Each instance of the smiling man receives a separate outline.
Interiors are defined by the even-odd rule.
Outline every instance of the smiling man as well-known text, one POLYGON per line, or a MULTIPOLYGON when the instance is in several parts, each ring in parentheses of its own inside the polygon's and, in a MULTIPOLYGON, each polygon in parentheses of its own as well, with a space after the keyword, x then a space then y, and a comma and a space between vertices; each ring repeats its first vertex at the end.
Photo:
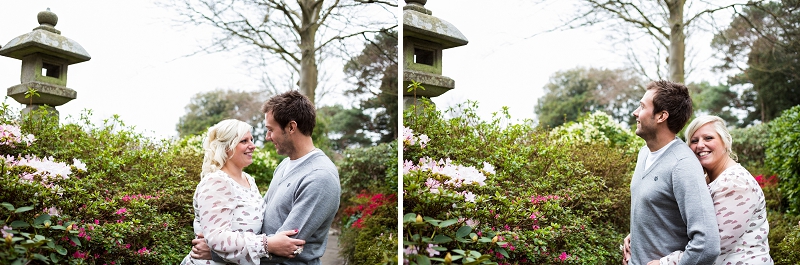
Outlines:
MULTIPOLYGON (((262 232, 269 235, 284 231, 298 230, 295 238, 305 240, 305 245, 292 246, 293 252, 284 254, 272 252, 270 242, 266 242, 269 253, 277 255, 261 259, 260 264, 283 264, 290 265, 321 264, 320 259, 324 253, 327 242, 328 231, 339 206, 341 188, 337 169, 331 160, 319 149, 314 146, 311 135, 316 123, 315 108, 308 98, 296 91, 290 91, 272 97, 262 107, 262 111, 265 115, 267 132, 266 139, 274 144, 278 154, 288 156, 277 167, 264 199, 266 203, 262 232)), ((194 240, 193 257, 211 257, 208 248, 203 240, 194 240)), ((215 254, 214 260, 222 261, 215 254)))
POLYGON ((692 113, 692 104, 688 89, 682 84, 666 81, 656 81, 649 84, 639 106, 633 113, 637 122, 636 134, 645 140, 646 144, 640 151, 631 184, 630 234, 624 239, 623 256, 623 264, 644 265, 651 261, 658 265, 658 259, 677 250, 684 250, 684 255, 680 264, 713 264, 720 251, 720 244, 714 209, 705 182, 703 170, 695 155, 682 140, 675 136, 684 127, 692 113))

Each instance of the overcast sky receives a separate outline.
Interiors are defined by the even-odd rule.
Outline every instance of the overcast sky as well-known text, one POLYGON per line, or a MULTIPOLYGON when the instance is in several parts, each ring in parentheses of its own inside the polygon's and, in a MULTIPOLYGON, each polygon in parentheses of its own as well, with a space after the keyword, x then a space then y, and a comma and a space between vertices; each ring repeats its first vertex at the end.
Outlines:
MULTIPOLYGON (((49 7, 60 18, 56 27, 65 36, 80 43, 91 56, 92 60, 69 66, 67 87, 77 90, 78 98, 58 108, 64 121, 67 116, 78 117, 82 109, 91 109, 96 122, 118 113, 127 124, 160 137, 176 136, 175 126, 193 94, 218 88, 250 91, 260 89, 257 76, 251 77, 241 58, 232 53, 204 54, 185 57, 198 49, 210 33, 191 29, 177 30, 170 21, 174 14, 147 1, 88 1, 28 0, 6 5, 0 11, 0 46, 38 26, 35 14, 49 7)), ((456 88, 435 99, 439 107, 451 106, 468 99, 480 101, 480 114, 486 118, 508 105, 513 119, 534 118, 533 108, 550 76, 556 72, 581 67, 623 68, 626 62, 623 56, 613 51, 607 33, 597 28, 578 29, 531 36, 556 26, 569 14, 573 1, 557 1, 544 5, 518 0, 494 1, 429 0, 426 6, 434 15, 455 25, 469 39, 469 45, 444 50, 443 74, 456 80, 456 88)), ((19 84, 20 60, 0 56, 0 90, 19 84)), ((709 80, 713 83, 720 81, 708 69, 712 64, 709 51, 694 60, 702 63, 687 81, 709 80)), ((709 36, 692 40, 696 48, 708 50, 709 36)), ((322 100, 321 106, 348 100, 335 95, 322 100)), ((11 98, 6 103, 18 106, 11 98)))
MULTIPOLYGON (((61 114, 62 121, 68 120, 67 116, 78 117, 83 109, 92 109, 95 121, 101 121, 117 113, 126 124, 136 126, 137 131, 158 137, 170 137, 178 135, 175 128, 180 116, 185 115, 185 107, 195 93, 213 90, 218 88, 251 91, 261 89, 257 76, 250 76, 248 66, 242 64, 243 59, 234 53, 202 54, 184 57, 198 50, 211 36, 210 32, 191 28, 177 29, 171 20, 176 14, 157 6, 151 1, 91 1, 27 0, 7 2, 0 10, 0 46, 38 26, 37 13, 49 7, 58 17, 56 29, 60 30, 62 35, 79 43, 92 56, 91 60, 69 66, 67 87, 77 91, 77 99, 57 108, 61 114)), ((7 88, 19 84, 21 60, 0 56, 0 86, 4 97, 7 88)), ((318 99, 319 106, 347 102, 346 98, 333 94, 318 99)), ((328 73, 340 75, 331 77, 332 82, 342 82, 341 62, 339 66, 328 67, 328 73)), ((22 106, 9 97, 5 102, 16 107, 22 106)), ((347 85, 335 85, 340 89, 347 85)))
MULTIPOLYGON (((444 50, 443 55, 443 75, 455 80, 456 88, 433 100, 441 110, 467 100, 478 100, 480 108, 478 113, 485 119, 491 118, 491 113, 500 111, 503 106, 508 106, 513 120, 535 117, 534 109, 537 99, 543 95, 543 88, 554 73, 579 67, 612 68, 624 67, 627 61, 624 56, 613 50, 608 32, 596 27, 553 32, 532 36, 556 27, 570 15, 574 1, 550 1, 546 4, 536 4, 531 1, 510 0, 501 2, 491 1, 429 0, 425 6, 437 17, 455 25, 469 41, 468 45, 444 50)), ((698 69, 688 78, 688 82, 706 80, 715 83, 721 79, 708 69, 715 62, 710 59, 710 34, 697 34, 686 44, 695 44, 695 51, 701 54, 695 59, 698 69)))

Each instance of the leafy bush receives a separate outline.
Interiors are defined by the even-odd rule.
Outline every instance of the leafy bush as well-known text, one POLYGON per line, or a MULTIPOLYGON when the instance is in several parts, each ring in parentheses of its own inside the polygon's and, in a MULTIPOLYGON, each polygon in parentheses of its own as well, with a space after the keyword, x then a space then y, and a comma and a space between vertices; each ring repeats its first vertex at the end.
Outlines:
POLYGON ((341 233, 339 237, 340 255, 346 259, 348 264, 397 264, 397 212, 398 202, 396 192, 398 178, 397 169, 397 144, 393 142, 370 147, 350 149, 345 151, 343 160, 337 163, 339 169, 342 188, 342 203, 340 207, 341 225, 341 233))
MULTIPOLYGON (((635 158, 620 151, 636 148, 625 144, 610 147, 604 142, 562 141, 562 133, 542 131, 529 123, 509 124, 510 116, 504 111, 490 121, 482 121, 474 111, 478 103, 468 101, 467 106, 459 106, 460 114, 451 109, 443 114, 428 104, 423 111, 411 109, 405 113, 406 130, 404 134, 403 213, 416 213, 420 218, 404 217, 404 245, 407 262, 421 264, 427 260, 443 262, 449 257, 450 261, 474 264, 551 264, 555 263, 596 264, 616 263, 622 258, 618 246, 628 231, 629 185, 635 158), (468 179, 479 179, 484 176, 485 185, 476 184, 466 185, 468 179), (446 113, 456 118, 445 119, 446 113)), ((598 125, 590 123, 578 125, 587 128, 598 125)), ((627 138, 616 142, 636 142, 627 138)))
POLYGON ((772 172, 778 175, 779 181, 779 190, 786 199, 786 203, 788 203, 788 212, 796 215, 800 213, 800 125, 800 106, 796 106, 783 112, 781 116, 770 122, 769 131, 769 141, 766 148, 766 167, 772 172))
POLYGON ((730 131, 733 141, 732 149, 733 153, 737 155, 740 164, 754 174, 769 174, 769 172, 765 172, 764 166, 765 156, 765 150, 769 140, 769 122, 756 125, 745 128, 739 128, 731 129, 730 131))
POLYGON ((793 225, 791 230, 783 240, 771 249, 771 255, 776 265, 794 265, 800 262, 800 242, 800 223, 793 225))
POLYGON ((7 221, 3 224, 13 228, 3 233, 14 233, 7 248, 0 248, 0 256, 10 263, 36 259, 43 263, 74 264, 176 264, 190 251, 189 241, 194 237, 191 223, 194 218, 191 207, 193 191, 198 181, 202 154, 190 151, 186 143, 150 139, 128 127, 117 117, 105 120, 101 126, 95 126, 90 120, 91 111, 84 112, 76 123, 60 124, 45 112, 35 112, 19 120, 5 112, 9 108, 2 108, 0 125, 18 125, 23 135, 31 134, 35 139, 30 146, 23 144, 3 145, 0 184, 0 202, 4 202, 0 211, 7 221), (49 218, 50 228, 41 228, 49 218), (50 258, 47 263, 42 257, 50 258))
POLYGON ((348 198, 354 197, 366 190, 376 193, 396 193, 398 177, 397 168, 398 163, 397 154, 397 142, 391 142, 369 147, 349 149, 345 151, 344 158, 338 165, 340 173, 340 179, 342 186, 342 198, 348 198))

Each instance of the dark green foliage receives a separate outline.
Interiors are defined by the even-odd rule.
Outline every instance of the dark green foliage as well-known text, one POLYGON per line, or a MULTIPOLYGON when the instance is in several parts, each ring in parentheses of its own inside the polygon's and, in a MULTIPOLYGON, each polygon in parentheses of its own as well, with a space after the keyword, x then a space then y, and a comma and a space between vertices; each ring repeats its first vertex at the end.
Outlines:
MULTIPOLYGON (((354 128, 378 134, 379 138, 375 143, 387 143, 397 140, 398 102, 397 98, 398 76, 398 39, 396 30, 384 30, 375 36, 375 39, 367 40, 365 47, 359 55, 350 59, 344 66, 344 72, 348 80, 356 86, 346 91, 348 95, 360 97, 368 96, 361 100, 359 108, 350 111, 355 111, 362 115, 366 113, 373 113, 361 122, 361 126, 354 128)), ((347 131, 343 127, 332 131, 347 131)))
POLYGON ((793 0, 784 1, 754 2, 737 14, 727 28, 716 34, 711 45, 723 59, 723 64, 717 67, 723 70, 742 70, 729 77, 730 85, 744 85, 745 90, 732 105, 739 109, 747 110, 748 114, 741 125, 751 125, 756 121, 767 122, 780 115, 781 111, 800 104, 800 51, 800 29, 796 26, 800 19, 800 2, 793 0))
POLYGON ((800 125, 800 106, 796 106, 783 112, 781 116, 770 122, 769 133, 769 141, 766 147, 766 167, 778 176, 779 180, 778 186, 781 193, 785 197, 788 204, 788 212, 796 215, 800 213, 800 125))
POLYGON ((373 141, 369 136, 364 128, 369 127, 372 119, 369 115, 365 114, 363 109, 355 108, 346 109, 340 105, 326 106, 319 109, 317 113, 320 118, 325 119, 328 126, 328 130, 326 134, 327 138, 331 141, 332 149, 341 152, 345 151, 349 147, 363 147, 372 145, 373 141), (334 139, 331 138, 338 137, 334 139))
MULTIPOLYGON (((61 125, 43 115, 31 115, 21 121, 23 133, 33 134, 37 140, 30 146, 19 146, 4 153, 19 158, 30 154, 39 158, 52 157, 53 161, 71 164, 75 158, 86 164, 85 172, 73 166, 70 178, 53 181, 54 187, 49 188, 37 182, 20 181, 20 172, 36 172, 32 167, 3 167, 0 183, 0 201, 19 207, 32 205, 33 211, 9 216, 7 212, 2 212, 3 220, 7 216, 13 220, 32 221, 45 210, 54 207, 61 213, 52 217, 53 225, 75 223, 74 229, 86 233, 74 239, 81 245, 72 246, 62 239, 64 232, 41 230, 35 232, 63 246, 69 253, 61 258, 74 263, 105 264, 113 261, 117 264, 177 264, 190 250, 189 242, 193 237, 191 222, 194 217, 191 206, 194 189, 198 181, 202 154, 194 151, 185 144, 150 139, 133 130, 116 117, 106 120, 99 126, 92 125, 89 111, 75 123, 61 125), (87 254, 85 260, 75 256, 82 253, 87 254)), ((47 256, 51 254, 47 249, 39 248, 30 252, 47 256)), ((13 120, 3 119, 0 123, 13 123, 13 120)), ((0 249, 2 253, 8 254, 7 249, 0 249)), ((33 233, 33 230, 20 231, 33 233)))
POLYGON ((732 113, 731 109, 736 107, 734 103, 736 102, 737 96, 735 92, 730 90, 730 86, 722 84, 714 85, 710 84, 706 81, 698 83, 692 83, 687 85, 691 93, 691 97, 693 102, 693 108, 695 112, 704 112, 710 115, 715 115, 720 117, 730 125, 735 125, 739 124, 739 120, 737 116, 732 113))
MULTIPOLYGON (((433 193, 425 183, 428 179, 447 180, 447 176, 426 171, 413 170, 403 177, 404 196, 403 213, 418 213, 423 219, 454 220, 458 224, 447 227, 418 226, 412 221, 404 224, 406 247, 416 246, 418 241, 434 234, 446 236, 456 241, 448 243, 438 243, 444 251, 471 250, 490 255, 492 261, 514 264, 554 264, 562 254, 570 256, 564 262, 575 264, 615 264, 622 258, 618 246, 628 231, 629 183, 636 157, 625 155, 621 147, 610 148, 600 144, 563 143, 549 133, 526 124, 507 124, 507 112, 489 121, 480 120, 474 110, 477 104, 462 106, 463 112, 457 117, 450 119, 430 106, 416 115, 410 110, 405 113, 406 125, 417 135, 425 134, 431 139, 427 147, 405 143, 403 156, 406 163, 416 164, 421 158, 428 157, 436 161, 449 159, 455 164, 482 169, 485 162, 493 166, 496 174, 487 174, 485 186, 464 186, 433 193), (455 240, 468 219, 479 223, 473 227, 476 233, 480 232, 475 242, 455 240), (503 244, 480 243, 487 234, 499 235, 503 244), (474 192, 477 196, 476 202, 467 202, 461 192, 474 192), (549 199, 533 201, 541 196, 549 199)), ((446 252, 442 252, 435 258, 443 258, 446 252)))
POLYGON ((349 149, 345 151, 343 160, 338 164, 340 175, 340 179, 342 186, 342 197, 347 198, 354 197, 365 190, 374 193, 395 193, 398 179, 397 164, 397 146, 396 142, 385 144, 381 144, 371 147, 349 149))

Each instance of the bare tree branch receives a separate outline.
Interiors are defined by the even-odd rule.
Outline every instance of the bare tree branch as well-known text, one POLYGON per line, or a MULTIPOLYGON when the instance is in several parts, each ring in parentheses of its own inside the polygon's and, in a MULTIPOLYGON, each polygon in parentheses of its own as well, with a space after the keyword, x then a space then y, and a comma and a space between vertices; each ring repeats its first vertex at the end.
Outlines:
POLYGON ((387 1, 373 0, 353 0, 356 2, 364 4, 371 3, 383 4, 394 7, 398 7, 398 4, 387 1))
POLYGON ((730 8, 733 8, 735 11, 735 7, 740 6, 754 6, 764 1, 762 0, 763 1, 750 2, 743 4, 731 4, 726 6, 722 6, 715 8, 703 10, 704 11, 699 12, 692 17, 687 20, 685 20, 684 25, 687 26, 691 24, 694 20, 703 15, 708 14, 722 10, 730 8))

